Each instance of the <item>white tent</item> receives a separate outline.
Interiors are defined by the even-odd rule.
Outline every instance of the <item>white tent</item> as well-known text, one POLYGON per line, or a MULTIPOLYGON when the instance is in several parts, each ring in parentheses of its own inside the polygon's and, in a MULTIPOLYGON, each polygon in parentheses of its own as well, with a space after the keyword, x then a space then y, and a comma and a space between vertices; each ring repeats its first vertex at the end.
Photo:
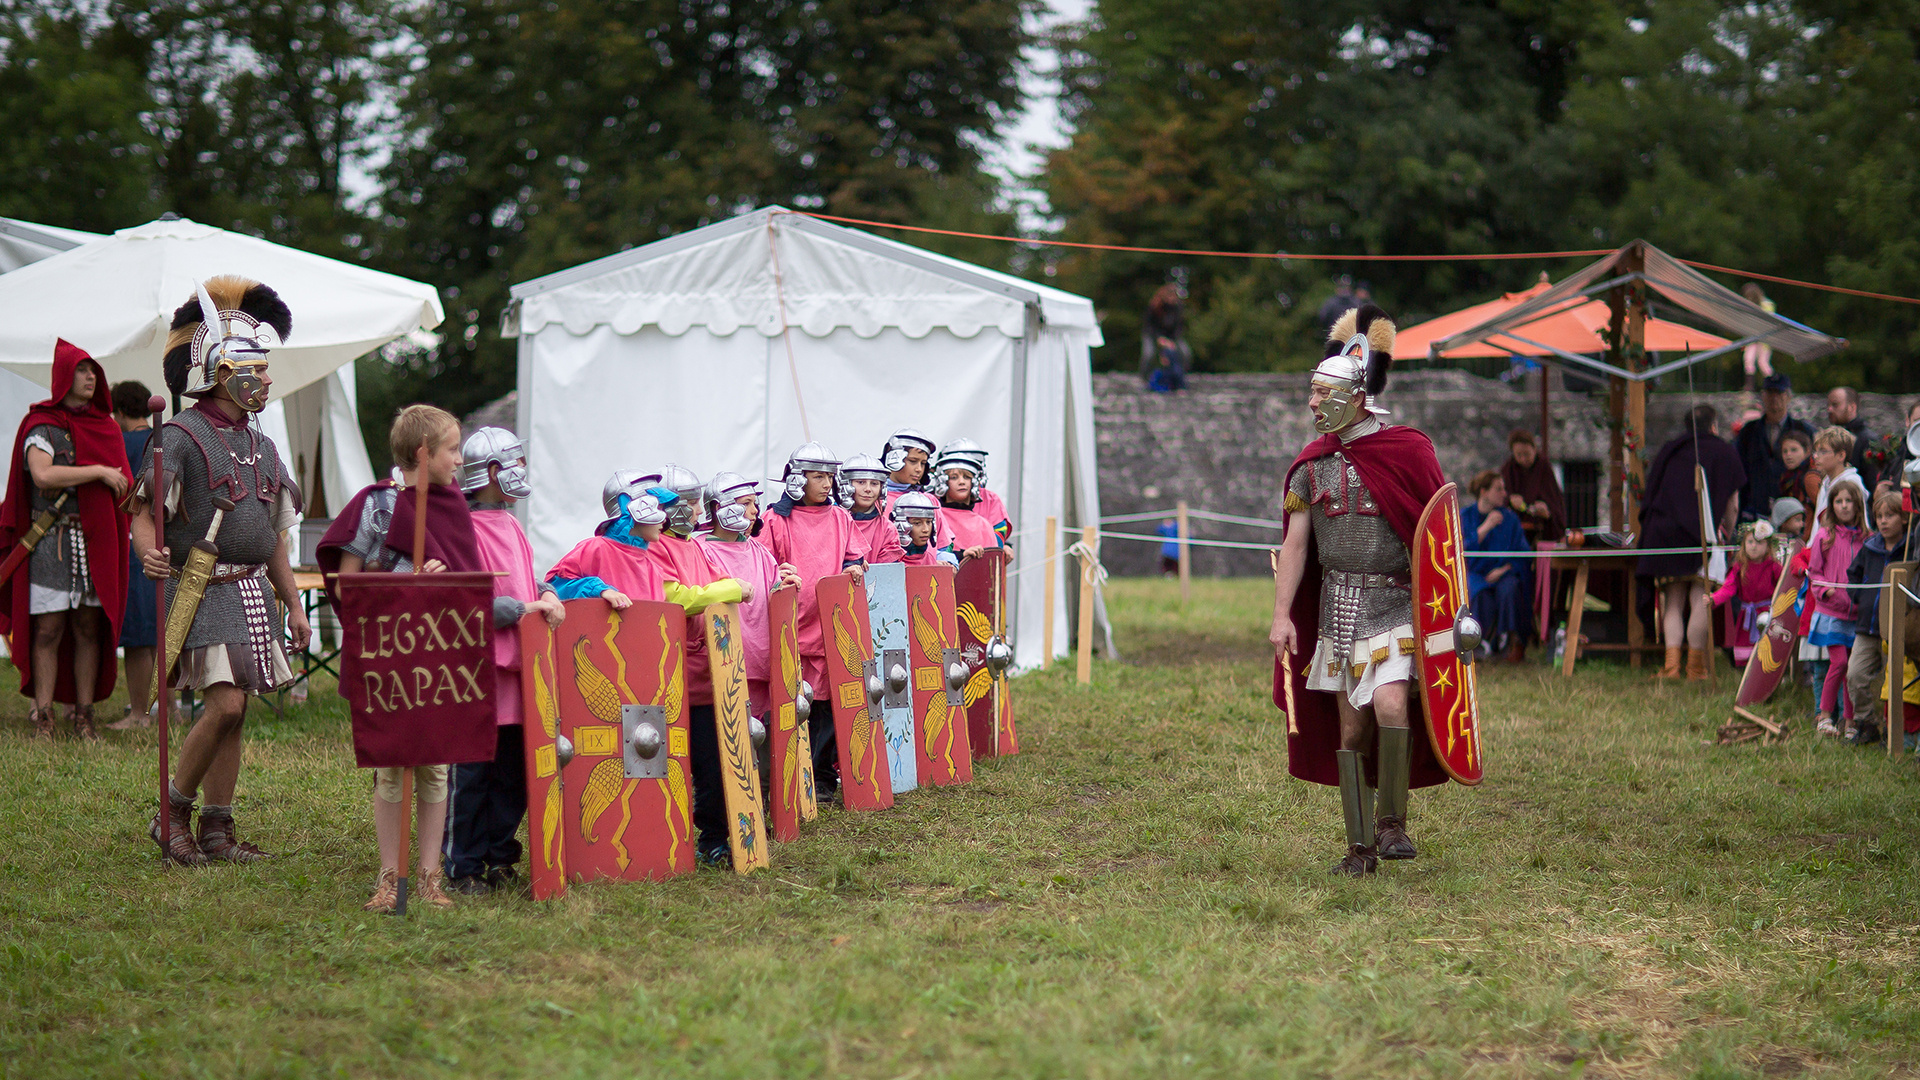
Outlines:
MULTIPOLYGON (((1015 524, 1017 560, 1010 593, 1016 662, 1026 668, 1042 659, 1043 590, 1037 570, 1042 560, 1044 518, 1072 527, 1099 520, 1088 349, 1102 340, 1088 299, 772 206, 516 286, 503 328, 519 338, 517 429, 527 443, 536 496, 521 505, 538 564, 548 566, 601 520, 600 485, 613 469, 678 462, 707 477, 720 470, 777 479, 790 450, 813 438, 841 454, 878 453, 891 430, 910 425, 941 441, 970 436, 989 450, 989 486, 1001 495, 1015 524)), ((1056 591, 1055 656, 1069 641, 1068 587, 1056 591)))
MULTIPOLYGON (((111 381, 134 378, 163 391, 160 363, 171 313, 193 293, 195 282, 220 273, 238 273, 271 284, 287 302, 295 317, 289 343, 272 354, 273 399, 259 421, 308 492, 323 491, 332 507, 374 479, 357 417, 353 360, 403 335, 428 331, 444 318, 437 291, 429 285, 185 220, 164 219, 104 236, 0 220, 0 232, 20 242, 5 250, 35 260, 0 275, 0 309, 11 313, 0 331, 0 426, 9 432, 31 402, 45 397, 55 340, 64 337, 96 356, 111 381)), ((0 483, 10 462, 0 461, 0 483)))
POLYGON ((0 217, 0 273, 4 273, 101 237, 101 234, 43 225, 0 217))

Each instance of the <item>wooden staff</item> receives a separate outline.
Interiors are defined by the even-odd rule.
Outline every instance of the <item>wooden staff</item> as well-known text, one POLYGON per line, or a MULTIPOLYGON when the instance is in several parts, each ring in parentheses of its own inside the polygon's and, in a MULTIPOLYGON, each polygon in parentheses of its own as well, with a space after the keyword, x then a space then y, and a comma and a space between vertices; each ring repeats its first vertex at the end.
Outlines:
MULTIPOLYGON (((161 848, 161 867, 167 867, 171 836, 170 778, 168 765, 170 685, 169 672, 163 669, 157 673, 155 701, 158 742, 161 848)), ((158 394, 150 396, 147 404, 152 421, 153 466, 148 494, 153 516, 156 547, 165 547, 164 520, 165 493, 159 418, 165 409, 165 400, 158 394)), ((168 579, 163 577, 154 583, 156 598, 156 659, 163 662, 167 652, 165 612, 167 608, 166 588, 168 579)))
MULTIPOLYGON (((406 915, 409 886, 410 852, 412 823, 413 768, 402 768, 401 789, 401 832, 399 852, 399 874, 396 895, 395 915, 406 915)), ((415 517, 411 550, 413 573, 422 573, 425 558, 426 517, 428 493, 430 444, 424 442, 416 452, 415 517)))
MULTIPOLYGON (((1295 651, 1290 647, 1285 654, 1277 658, 1281 671, 1289 735, 1299 735, 1294 690, 1292 684, 1291 658, 1295 651)), ((1280 557, 1280 549, 1269 549, 1270 564, 1277 587, 1280 557)))

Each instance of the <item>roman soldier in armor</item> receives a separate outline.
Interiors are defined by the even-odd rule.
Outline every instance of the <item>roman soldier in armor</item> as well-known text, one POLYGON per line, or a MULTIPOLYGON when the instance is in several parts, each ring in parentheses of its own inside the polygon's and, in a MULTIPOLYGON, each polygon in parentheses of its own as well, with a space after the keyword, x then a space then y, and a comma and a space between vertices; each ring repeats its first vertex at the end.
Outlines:
MULTIPOLYGON (((161 659, 160 679, 201 694, 205 709, 180 746, 169 788, 170 841, 162 850, 169 861, 193 867, 213 860, 251 862, 267 857, 260 848, 237 839, 232 805, 240 765, 246 699, 292 681, 287 638, 296 650, 305 648, 311 633, 294 584, 286 533, 299 522, 303 500, 272 442, 248 420, 266 405, 269 393, 268 353, 290 333, 290 310, 270 287, 245 278, 226 275, 209 280, 174 314, 162 364, 169 389, 196 401, 161 427, 155 441, 163 451, 164 476, 154 476, 151 444, 130 497, 133 547, 149 579, 168 579, 168 619, 189 553, 198 544, 213 543, 218 556, 197 607, 184 628, 169 623, 168 649, 178 649, 177 674, 161 659), (156 538, 150 504, 157 491, 166 509, 165 536, 156 538), (201 796, 197 838, 190 828, 196 795, 201 796)), ((158 844, 162 834, 157 814, 149 830, 158 844)))
POLYGON ((1295 777, 1340 787, 1346 826, 1346 852, 1334 872, 1357 876, 1375 872, 1379 859, 1412 859, 1418 853, 1406 830, 1408 788, 1446 782, 1421 726, 1412 606, 1410 549, 1421 512, 1445 482, 1430 439, 1414 427, 1388 425, 1377 402, 1386 380, 1396 328, 1383 311, 1370 304, 1347 312, 1332 328, 1322 362, 1312 375, 1309 403, 1319 435, 1292 464, 1285 481, 1285 531, 1276 571, 1276 600, 1271 638, 1276 654, 1276 699, 1289 709, 1289 770, 1295 777))

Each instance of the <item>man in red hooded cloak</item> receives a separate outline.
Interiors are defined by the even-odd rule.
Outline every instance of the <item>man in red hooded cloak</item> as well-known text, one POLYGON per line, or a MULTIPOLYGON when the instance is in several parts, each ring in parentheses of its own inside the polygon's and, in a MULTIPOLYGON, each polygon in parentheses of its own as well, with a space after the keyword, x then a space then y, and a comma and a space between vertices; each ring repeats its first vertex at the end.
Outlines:
POLYGON ((1276 654, 1275 704, 1293 710, 1289 716, 1289 771, 1296 777, 1341 788, 1348 849, 1333 871, 1358 876, 1376 871, 1379 859, 1412 859, 1418 854, 1405 828, 1408 789, 1447 781, 1424 733, 1419 701, 1410 684, 1417 676, 1412 606, 1410 549, 1422 510, 1444 483, 1431 441, 1414 427, 1387 425, 1374 401, 1384 387, 1396 328, 1383 311, 1370 304, 1347 312, 1332 328, 1323 361, 1313 376, 1310 403, 1320 436, 1305 448, 1288 471, 1285 500, 1286 520, 1276 574, 1276 600, 1271 638, 1276 654))
POLYGON ((53 523, 29 556, 0 587, 0 629, 5 631, 22 692, 35 702, 30 717, 37 737, 51 738, 55 722, 53 701, 73 704, 72 723, 78 737, 97 739, 92 705, 111 694, 117 678, 115 655, 128 585, 128 518, 118 505, 132 481, 124 441, 111 412, 111 396, 103 371, 85 351, 61 339, 55 346, 50 398, 32 405, 16 433, 6 498, 0 509, 0 554, 10 553, 39 517, 53 510, 53 523))

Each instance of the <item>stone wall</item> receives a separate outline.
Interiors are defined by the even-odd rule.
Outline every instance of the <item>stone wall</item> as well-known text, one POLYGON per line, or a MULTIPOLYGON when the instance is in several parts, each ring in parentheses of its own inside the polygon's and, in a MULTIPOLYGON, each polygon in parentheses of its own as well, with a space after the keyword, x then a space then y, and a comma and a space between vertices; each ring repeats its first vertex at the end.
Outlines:
MULTIPOLYGON (((1094 402, 1102 513, 1109 516, 1167 509, 1183 498, 1193 508, 1268 520, 1280 517, 1283 474, 1297 453, 1313 437, 1305 374, 1190 375, 1188 391, 1178 394, 1147 394, 1133 374, 1095 375, 1094 402)), ((1540 400, 1537 384, 1521 388, 1453 369, 1396 372, 1381 399, 1395 422, 1416 425, 1433 438, 1443 470, 1463 486, 1479 470, 1498 467, 1506 458, 1506 435, 1517 426, 1538 432, 1540 400)), ((1606 392, 1568 392, 1556 377, 1549 398, 1552 460, 1597 463, 1600 523, 1606 524, 1606 392)), ((1679 433, 1681 420, 1696 401, 1715 405, 1725 419, 1743 406, 1739 393, 1654 393, 1647 403, 1650 449, 1679 433)), ((1195 547, 1191 556, 1194 573, 1207 576, 1257 575, 1269 573, 1265 552, 1195 547)), ((1113 574, 1156 573, 1158 550, 1154 543, 1113 539, 1103 544, 1102 561, 1113 574)), ((1899 402, 1890 395, 1862 394, 1862 410, 1874 432, 1894 430, 1902 422, 1899 402)), ((1195 520, 1194 536, 1275 544, 1277 531, 1195 520)), ((1795 399, 1793 412, 1817 428, 1825 425, 1824 397, 1810 394, 1795 399)), ((1156 521, 1112 525, 1111 531, 1151 534, 1156 521)))

